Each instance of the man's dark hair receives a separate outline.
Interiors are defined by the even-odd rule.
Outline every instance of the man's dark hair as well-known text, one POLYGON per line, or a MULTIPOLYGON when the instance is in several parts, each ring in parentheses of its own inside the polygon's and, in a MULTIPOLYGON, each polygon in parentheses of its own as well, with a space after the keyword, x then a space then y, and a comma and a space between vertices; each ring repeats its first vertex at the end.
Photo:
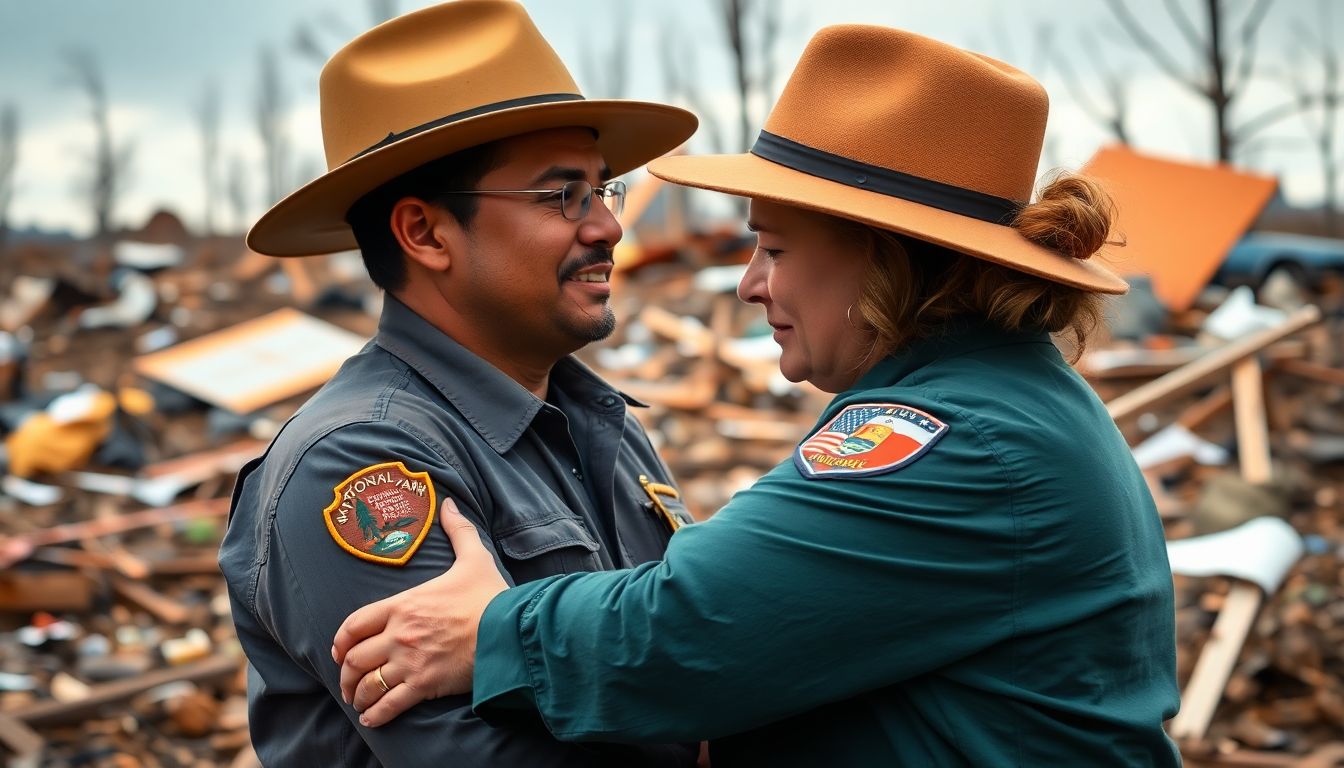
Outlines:
POLYGON ((372 281, 383 290, 394 290, 403 287, 407 279, 406 257, 390 229, 390 216, 393 205, 402 198, 412 196, 446 209, 464 228, 470 226, 478 207, 478 197, 474 195, 444 195, 443 190, 474 190, 485 175, 497 166, 500 159, 497 143, 486 143, 431 161, 395 178, 363 196, 352 205, 346 216, 360 249, 364 263, 372 281))

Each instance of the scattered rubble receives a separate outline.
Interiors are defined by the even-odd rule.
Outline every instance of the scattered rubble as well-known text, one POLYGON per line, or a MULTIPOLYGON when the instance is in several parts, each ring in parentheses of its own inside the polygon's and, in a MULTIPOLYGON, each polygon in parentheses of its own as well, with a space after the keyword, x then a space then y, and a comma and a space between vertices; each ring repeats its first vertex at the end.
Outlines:
MULTIPOLYGON (((379 300, 348 255, 282 263, 246 253, 239 239, 217 238, 184 248, 133 247, 63 255, 36 248, 7 254, 15 278, 0 298, 0 423, 6 472, 0 483, 0 751, 12 766, 256 766, 247 738, 244 667, 215 558, 234 476, 339 361, 375 331, 379 300), (270 361, 300 357, 307 370, 279 369, 270 361)), ((1181 682, 1186 694, 1186 720, 1172 722, 1190 766, 1335 766, 1344 755, 1344 465, 1344 286, 1335 280, 1303 294, 1277 286, 1273 311, 1249 294, 1208 291, 1175 313, 1150 300, 1117 307, 1116 338, 1097 340, 1078 365, 1109 407, 1146 473, 1173 544, 1181 682), (1218 543, 1175 545, 1191 537, 1270 525, 1288 541, 1269 579, 1215 563, 1218 543)), ((680 483, 688 508, 702 520, 786 455, 813 424, 829 395, 782 380, 764 317, 732 295, 746 252, 727 235, 688 239, 678 248, 625 252, 612 299, 621 325, 614 338, 580 353, 602 375, 651 406, 638 412, 680 483)), ((1253 553, 1269 539, 1253 534, 1253 553)))

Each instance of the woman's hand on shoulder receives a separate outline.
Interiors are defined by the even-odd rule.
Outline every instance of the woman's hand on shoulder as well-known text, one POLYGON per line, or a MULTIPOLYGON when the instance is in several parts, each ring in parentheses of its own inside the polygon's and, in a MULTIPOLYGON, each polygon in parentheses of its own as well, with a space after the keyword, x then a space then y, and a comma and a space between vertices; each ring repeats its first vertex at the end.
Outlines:
POLYGON ((371 728, 382 725, 423 700, 471 690, 478 625, 486 607, 507 585, 471 523, 459 513, 452 499, 444 499, 439 520, 451 541, 457 559, 447 572, 424 583, 353 612, 342 624, 333 640, 332 659, 341 666, 341 689, 343 699, 361 713, 360 723, 371 728))

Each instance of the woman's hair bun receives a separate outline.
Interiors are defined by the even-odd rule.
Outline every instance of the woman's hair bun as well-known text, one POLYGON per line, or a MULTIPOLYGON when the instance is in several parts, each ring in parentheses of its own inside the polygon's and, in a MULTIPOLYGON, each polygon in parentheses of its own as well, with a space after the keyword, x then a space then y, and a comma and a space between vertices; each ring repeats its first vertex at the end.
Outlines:
POLYGON ((1011 225, 1025 237, 1042 246, 1077 259, 1086 259, 1094 254, 1105 244, 1115 216, 1115 206, 1109 195, 1098 182, 1087 177, 1070 173, 1060 173, 1049 180, 1039 194, 1037 201, 1022 208, 1011 225))

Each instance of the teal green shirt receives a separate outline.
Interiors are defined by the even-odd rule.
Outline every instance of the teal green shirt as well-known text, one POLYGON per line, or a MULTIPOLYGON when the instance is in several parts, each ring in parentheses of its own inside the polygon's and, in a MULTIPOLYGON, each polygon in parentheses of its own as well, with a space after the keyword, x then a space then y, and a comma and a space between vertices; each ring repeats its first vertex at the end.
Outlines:
POLYGON ((1128 448, 1097 397, 1043 334, 1010 334, 976 328, 922 343, 880 363, 828 406, 818 431, 851 404, 890 404, 928 414, 947 427, 911 461, 885 472, 808 478, 795 461, 783 462, 706 522, 684 528, 673 537, 663 561, 624 571, 563 576, 511 588, 491 602, 480 624, 474 683, 474 709, 486 719, 506 720, 520 711, 537 711, 560 740, 659 742, 709 738, 714 766, 1177 766, 1181 758, 1161 726, 1177 710, 1173 593, 1160 520, 1128 448))

